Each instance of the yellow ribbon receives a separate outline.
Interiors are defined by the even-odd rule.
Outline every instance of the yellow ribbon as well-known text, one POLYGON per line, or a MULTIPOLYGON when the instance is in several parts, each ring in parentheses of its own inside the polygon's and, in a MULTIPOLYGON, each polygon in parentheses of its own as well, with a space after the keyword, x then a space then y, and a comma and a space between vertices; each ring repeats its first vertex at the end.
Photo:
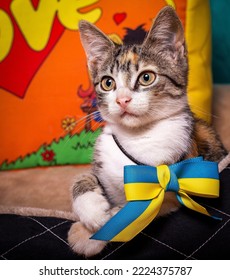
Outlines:
POLYGON ((154 167, 137 165, 129 166, 125 166, 124 175, 125 183, 124 185, 126 198, 128 202, 123 209, 122 209, 94 235, 91 237, 94 239, 116 241, 129 241, 147 226, 157 215, 160 209, 164 199, 165 192, 170 191, 175 192, 178 200, 181 204, 193 210, 208 216, 211 216, 205 208, 193 200, 189 195, 193 195, 212 198, 219 197, 219 176, 217 163, 205 161, 200 157, 192 159, 186 160, 170 166, 164 165, 154 167))

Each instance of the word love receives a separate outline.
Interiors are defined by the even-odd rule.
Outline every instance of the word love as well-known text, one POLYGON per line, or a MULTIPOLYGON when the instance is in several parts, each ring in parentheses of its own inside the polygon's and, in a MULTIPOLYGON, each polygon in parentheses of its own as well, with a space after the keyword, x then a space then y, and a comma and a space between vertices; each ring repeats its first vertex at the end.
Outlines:
POLYGON ((14 34, 15 30, 14 21, 15 21, 19 29, 30 48, 35 51, 42 51, 47 46, 55 19, 57 17, 60 23, 66 28, 72 30, 77 30, 79 20, 84 19, 94 24, 101 16, 102 12, 100 8, 93 8, 89 9, 89 5, 95 4, 98 0, 54 0, 42 0, 38 1, 26 0, 14 0, 9 4, 5 3, 0 5, 0 62, 6 58, 10 52, 14 41, 14 34), (80 11, 84 8, 88 8, 86 13, 80 11), (35 9, 36 3, 38 3, 37 7, 35 9))

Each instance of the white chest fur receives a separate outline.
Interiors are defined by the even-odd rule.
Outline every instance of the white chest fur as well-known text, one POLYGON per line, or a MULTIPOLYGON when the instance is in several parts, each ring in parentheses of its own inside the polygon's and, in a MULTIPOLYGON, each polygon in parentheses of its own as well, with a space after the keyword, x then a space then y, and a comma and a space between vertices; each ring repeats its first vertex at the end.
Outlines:
POLYGON ((103 185, 112 202, 123 205, 125 202, 125 198, 123 188, 123 170, 125 165, 131 165, 135 164, 122 152, 113 139, 112 134, 116 135, 124 149, 137 160, 145 164, 155 166, 162 164, 166 162, 171 164, 177 161, 181 154, 188 150, 190 143, 187 131, 188 124, 185 118, 181 117, 177 118, 164 120, 151 127, 146 131, 132 132, 134 131, 128 132, 116 126, 107 126, 99 139, 96 150, 100 152, 100 159, 99 160, 102 164, 99 174, 96 174, 103 185))

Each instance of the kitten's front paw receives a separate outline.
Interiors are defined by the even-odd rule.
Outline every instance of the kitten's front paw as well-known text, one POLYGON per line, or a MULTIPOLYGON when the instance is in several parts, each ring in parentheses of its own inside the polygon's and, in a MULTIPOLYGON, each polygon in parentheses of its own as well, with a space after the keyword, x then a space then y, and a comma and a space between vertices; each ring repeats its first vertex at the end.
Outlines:
POLYGON ((91 191, 89 191, 81 195, 76 198, 73 204, 73 208, 74 212, 78 215, 80 220, 90 231, 94 232, 101 228, 110 218, 111 216, 110 209, 110 205, 109 203, 103 195, 99 193, 91 191))
POLYGON ((107 243, 103 241, 93 240, 90 239, 93 233, 88 230, 81 222, 75 222, 71 227, 68 233, 68 241, 73 251, 78 254, 83 255, 86 257, 91 257, 101 252, 106 245, 107 243))

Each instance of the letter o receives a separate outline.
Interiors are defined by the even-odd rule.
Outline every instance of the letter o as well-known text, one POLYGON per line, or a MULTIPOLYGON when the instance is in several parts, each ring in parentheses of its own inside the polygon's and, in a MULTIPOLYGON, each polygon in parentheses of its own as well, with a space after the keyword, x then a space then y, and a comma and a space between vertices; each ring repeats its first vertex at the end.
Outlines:
POLYGON ((9 53, 11 49, 12 44, 14 35, 14 30, 13 25, 10 18, 6 12, 2 10, 0 10, 0 62, 1 62, 6 58, 9 53))

